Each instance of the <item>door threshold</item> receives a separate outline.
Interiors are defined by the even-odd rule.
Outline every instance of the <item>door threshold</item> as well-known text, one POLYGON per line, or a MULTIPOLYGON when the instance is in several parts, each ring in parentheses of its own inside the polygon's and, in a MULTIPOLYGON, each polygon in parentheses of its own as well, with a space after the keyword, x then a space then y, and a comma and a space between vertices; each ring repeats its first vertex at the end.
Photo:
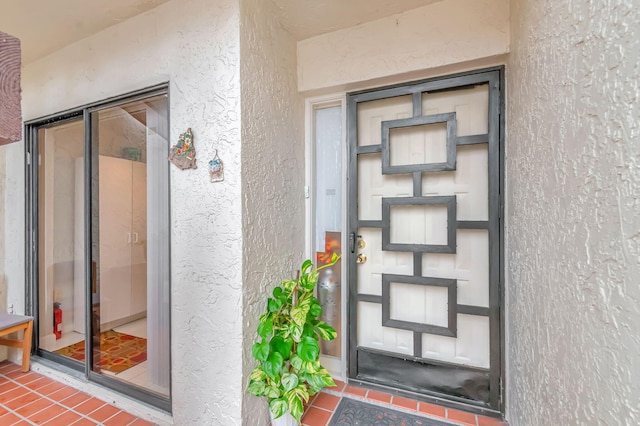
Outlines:
POLYGON ((115 406, 136 416, 148 419, 153 419, 154 423, 163 426, 173 425, 173 417, 167 412, 127 396, 86 380, 84 374, 78 371, 44 358, 36 356, 31 356, 31 370, 45 376, 103 400, 108 401, 115 406))
POLYGON ((348 385, 362 390, 370 390, 374 392, 380 392, 394 396, 419 402, 435 405, 448 409, 479 415, 485 417, 503 420, 505 416, 499 411, 469 403, 461 402, 442 397, 423 394, 372 382, 356 379, 348 379, 348 385))
POLYGON ((471 426, 481 425, 486 426, 506 426, 507 424, 501 417, 491 416, 473 413, 468 410, 449 407, 440 403, 428 402, 403 395, 396 390, 379 386, 363 385, 360 381, 349 380, 348 384, 340 380, 335 380, 337 386, 326 389, 310 400, 301 423, 305 426, 322 426, 330 424, 330 420, 337 408, 340 401, 344 398, 359 400, 385 409, 399 411, 410 414, 447 422, 458 425, 471 426))

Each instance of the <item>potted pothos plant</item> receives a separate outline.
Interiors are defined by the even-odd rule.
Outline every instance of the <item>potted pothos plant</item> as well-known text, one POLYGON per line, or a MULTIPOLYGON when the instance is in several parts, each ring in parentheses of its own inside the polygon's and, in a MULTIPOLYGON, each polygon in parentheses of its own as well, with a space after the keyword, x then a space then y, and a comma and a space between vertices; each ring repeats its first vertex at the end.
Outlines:
POLYGON ((340 257, 334 253, 329 263, 314 270, 311 260, 306 260, 302 265, 299 277, 294 280, 286 280, 274 288, 270 298, 268 296, 266 312, 260 317, 257 333, 260 339, 252 346, 252 353, 258 364, 251 374, 248 390, 251 394, 268 399, 273 424, 299 424, 304 408, 304 404, 324 387, 336 386, 328 371, 320 365, 319 358, 320 352, 319 339, 331 340, 337 337, 335 328, 318 319, 323 310, 314 294, 320 270, 334 265, 340 257))

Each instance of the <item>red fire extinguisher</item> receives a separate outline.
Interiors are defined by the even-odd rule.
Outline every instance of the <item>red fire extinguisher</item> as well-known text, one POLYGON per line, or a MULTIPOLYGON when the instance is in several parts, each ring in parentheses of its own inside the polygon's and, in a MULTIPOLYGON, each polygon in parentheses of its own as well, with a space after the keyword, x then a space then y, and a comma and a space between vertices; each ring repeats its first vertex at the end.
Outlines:
POLYGON ((61 338, 62 334, 62 314, 61 303, 58 302, 54 302, 54 310, 53 327, 53 331, 56 337, 56 340, 61 338))

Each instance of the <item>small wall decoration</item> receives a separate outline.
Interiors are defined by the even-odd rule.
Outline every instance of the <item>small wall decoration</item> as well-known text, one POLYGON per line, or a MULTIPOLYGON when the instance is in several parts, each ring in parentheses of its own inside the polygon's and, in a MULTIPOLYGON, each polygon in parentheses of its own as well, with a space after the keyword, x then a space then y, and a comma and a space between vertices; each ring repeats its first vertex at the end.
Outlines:
POLYGON ((169 159, 172 163, 182 170, 189 169, 197 169, 196 160, 196 153, 193 141, 193 136, 191 128, 188 128, 186 132, 181 134, 177 143, 177 144, 171 147, 169 159))
POLYGON ((217 150, 215 150, 214 157, 209 163, 209 173, 211 182, 220 182, 224 180, 223 164, 221 160, 218 155, 217 150))

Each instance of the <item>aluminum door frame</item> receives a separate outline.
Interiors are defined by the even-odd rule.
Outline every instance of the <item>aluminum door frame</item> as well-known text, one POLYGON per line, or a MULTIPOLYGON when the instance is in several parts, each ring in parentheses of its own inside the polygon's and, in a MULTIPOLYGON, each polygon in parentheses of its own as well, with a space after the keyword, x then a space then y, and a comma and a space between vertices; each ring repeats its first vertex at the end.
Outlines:
MULTIPOLYGON (((347 209, 349 246, 345 252, 347 260, 348 302, 348 331, 347 376, 348 382, 389 391, 389 387, 357 378, 357 309, 358 295, 357 291, 356 234, 359 227, 382 227, 381 221, 359 221, 357 208, 358 196, 358 154, 382 152, 381 145, 358 146, 357 121, 357 107, 359 103, 407 95, 412 95, 413 105, 413 117, 422 116, 422 94, 428 92, 462 89, 479 84, 489 84, 488 141, 483 141, 475 135, 458 137, 457 145, 488 143, 488 170, 489 218, 487 225, 470 221, 458 229, 489 229, 489 303, 490 339, 490 388, 489 406, 461 398, 426 390, 422 391, 392 388, 392 392, 443 405, 460 408, 491 416, 502 417, 504 412, 504 270, 504 237, 503 226, 504 196, 503 192, 504 180, 504 66, 500 66, 462 73, 347 94, 347 156, 348 195, 347 209)), ((414 192, 422 185, 414 172, 414 192)), ((408 165, 406 172, 413 173, 408 165)))

